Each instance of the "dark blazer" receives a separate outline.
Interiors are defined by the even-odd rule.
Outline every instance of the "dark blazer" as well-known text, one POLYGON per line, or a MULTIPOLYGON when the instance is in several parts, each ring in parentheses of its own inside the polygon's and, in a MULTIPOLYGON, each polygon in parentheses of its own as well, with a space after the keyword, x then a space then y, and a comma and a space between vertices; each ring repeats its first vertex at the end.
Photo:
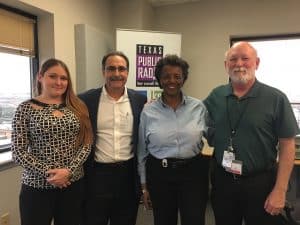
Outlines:
MULTIPOLYGON (((89 114, 93 130, 94 136, 94 141, 90 155, 85 164, 85 172, 88 177, 89 170, 93 168, 95 151, 95 140, 97 128, 97 116, 100 97, 102 91, 102 87, 97 89, 93 89, 89 90, 85 93, 79 94, 79 98, 85 103, 89 111, 89 114)), ((147 100, 147 97, 133 90, 128 88, 127 91, 134 119, 133 126, 133 130, 132 141, 133 151, 135 155, 135 162, 137 163, 136 157, 138 138, 138 130, 140 119, 140 114, 147 100)), ((138 174, 136 168, 136 174, 138 174)), ((136 190, 139 191, 141 190, 136 190)))

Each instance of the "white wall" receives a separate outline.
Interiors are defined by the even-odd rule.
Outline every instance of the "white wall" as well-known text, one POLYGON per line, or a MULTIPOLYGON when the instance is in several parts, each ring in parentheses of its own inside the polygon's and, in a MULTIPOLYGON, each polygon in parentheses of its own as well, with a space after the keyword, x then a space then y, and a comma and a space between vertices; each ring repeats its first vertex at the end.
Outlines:
POLYGON ((114 18, 114 27, 116 28, 129 29, 136 29, 141 30, 146 29, 151 30, 153 25, 154 19, 154 12, 152 7, 148 2, 148 0, 112 0, 113 4, 112 5, 112 15, 114 18))
POLYGON ((112 38, 109 39, 106 34, 91 26, 84 24, 76 24, 75 27, 75 42, 76 64, 76 72, 77 70, 76 85, 77 93, 80 93, 92 88, 97 88, 104 83, 102 74, 101 69, 102 69, 101 62, 102 57, 110 51, 112 50, 113 43, 112 38))
POLYGON ((21 171, 21 167, 15 167, 1 171, 0 172, 0 179, 1 183, 0 194, 0 216, 7 212, 11 215, 9 215, 10 219, 10 225, 18 225, 20 224, 19 219, 19 208, 18 202, 20 186, 21 171))

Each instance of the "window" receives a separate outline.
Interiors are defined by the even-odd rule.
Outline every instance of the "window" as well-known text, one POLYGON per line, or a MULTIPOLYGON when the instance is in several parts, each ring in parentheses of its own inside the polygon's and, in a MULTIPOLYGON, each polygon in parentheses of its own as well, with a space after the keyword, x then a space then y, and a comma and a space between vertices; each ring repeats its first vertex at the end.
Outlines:
POLYGON ((231 43, 244 40, 252 44, 257 51, 258 55, 260 58, 260 64, 256 74, 257 79, 262 82, 274 87, 280 90, 286 94, 291 104, 297 120, 299 127, 300 125, 300 90, 299 86, 300 82, 300 75, 298 69, 299 62, 300 44, 300 34, 294 34, 292 35, 277 36, 263 37, 256 37, 234 38, 231 39, 231 43))
POLYGON ((31 84, 30 59, 28 56, 23 56, 0 52, 0 59, 1 65, 0 70, 0 74, 2 74, 1 80, 5 82, 0 82, 0 151, 4 151, 9 149, 11 141, 11 130, 12 132, 11 124, 15 109, 21 102, 31 97, 31 84))
POLYGON ((11 161, 11 157, 10 148, 11 144, 12 120, 16 107, 24 100, 31 98, 32 92, 32 88, 33 74, 36 74, 38 62, 36 49, 37 41, 37 18, 34 16, 13 8, 0 4, 0 60, 1 64, 0 71, 1 76, 0 77, 0 165, 11 161))

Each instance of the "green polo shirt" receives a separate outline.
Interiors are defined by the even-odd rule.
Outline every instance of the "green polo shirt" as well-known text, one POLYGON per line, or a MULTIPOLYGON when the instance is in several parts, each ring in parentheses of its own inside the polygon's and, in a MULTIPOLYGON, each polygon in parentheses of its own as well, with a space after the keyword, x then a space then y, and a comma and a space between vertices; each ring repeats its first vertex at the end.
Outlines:
POLYGON ((212 144, 214 147, 214 155, 219 165, 221 165, 224 151, 228 149, 232 129, 236 131, 232 139, 232 143, 235 153, 236 159, 243 162, 242 170, 244 175, 255 173, 266 170, 275 164, 277 156, 277 148, 278 138, 288 138, 293 137, 299 132, 296 120, 290 104, 285 94, 277 89, 256 81, 252 87, 246 95, 240 98, 236 97, 233 93, 231 84, 219 86, 213 90, 204 102, 208 110, 214 128, 214 134, 212 144))

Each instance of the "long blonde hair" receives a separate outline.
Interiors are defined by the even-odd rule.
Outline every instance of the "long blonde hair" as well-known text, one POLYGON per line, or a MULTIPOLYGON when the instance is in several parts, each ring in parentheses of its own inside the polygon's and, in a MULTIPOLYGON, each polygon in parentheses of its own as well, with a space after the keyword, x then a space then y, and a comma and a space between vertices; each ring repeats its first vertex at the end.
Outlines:
MULTIPOLYGON (((80 122, 80 130, 76 143, 78 147, 82 144, 80 143, 87 144, 92 144, 93 140, 93 133, 91 123, 89 118, 89 114, 88 110, 86 106, 75 94, 72 86, 72 82, 70 77, 70 73, 68 68, 64 62, 60 60, 53 58, 49 59, 43 63, 39 72, 39 74, 43 77, 45 72, 54 66, 60 66, 66 71, 68 78, 68 85, 66 90, 64 94, 63 93, 63 98, 67 107, 68 108, 73 111, 75 115, 76 115, 80 122)), ((35 91, 38 96, 42 93, 42 87, 40 82, 36 78, 36 89, 35 91)))

